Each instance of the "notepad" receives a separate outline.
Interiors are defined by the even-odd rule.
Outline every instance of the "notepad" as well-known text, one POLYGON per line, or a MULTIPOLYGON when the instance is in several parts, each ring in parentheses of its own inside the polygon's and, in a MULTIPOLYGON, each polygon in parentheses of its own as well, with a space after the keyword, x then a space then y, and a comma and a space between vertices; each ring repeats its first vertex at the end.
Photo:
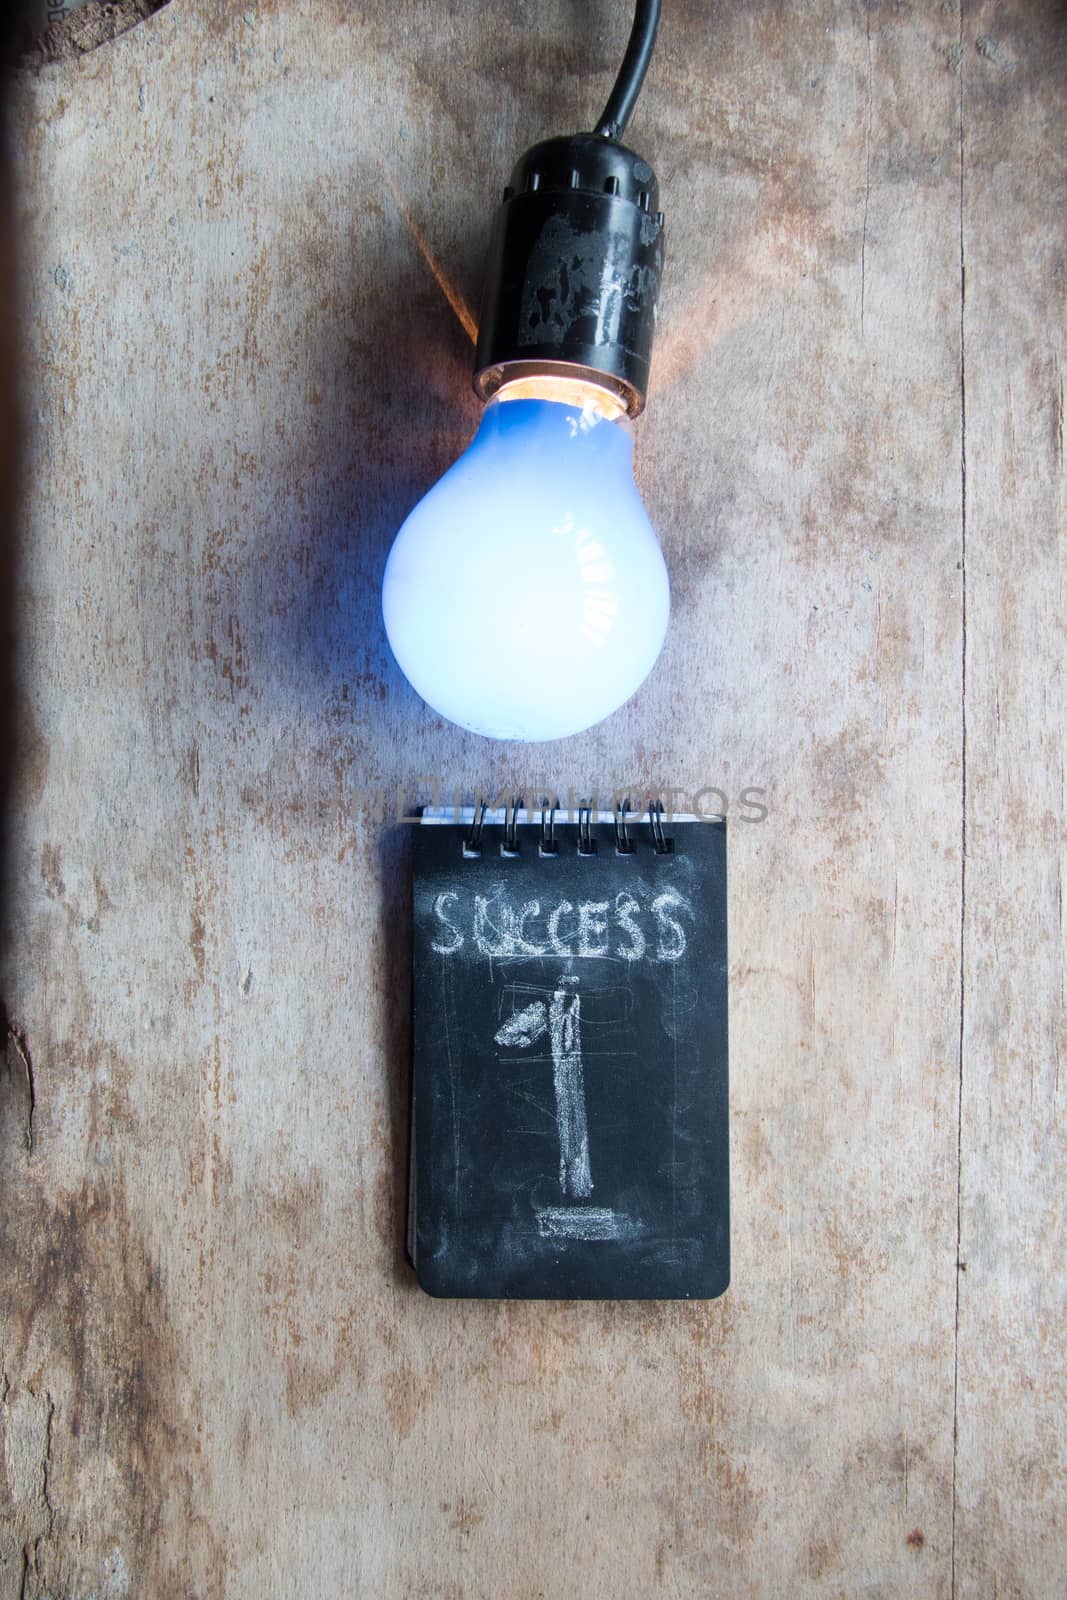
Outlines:
POLYGON ((480 808, 462 813, 427 811, 414 830, 412 1130, 408 1245, 421 1286, 436 1296, 559 1298, 711 1298, 723 1292, 729 1279, 726 822, 683 819, 667 824, 655 807, 644 820, 583 810, 563 823, 548 807, 538 819, 480 808))

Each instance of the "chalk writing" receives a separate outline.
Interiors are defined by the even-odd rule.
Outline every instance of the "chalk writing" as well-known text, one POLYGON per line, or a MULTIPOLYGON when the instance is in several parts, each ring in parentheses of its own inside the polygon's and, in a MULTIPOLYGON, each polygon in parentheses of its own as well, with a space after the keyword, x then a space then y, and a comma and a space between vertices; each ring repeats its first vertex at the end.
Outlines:
POLYGON ((495 1034, 495 1043, 527 1050, 547 1033, 551 1044, 557 1127, 560 1152, 560 1186, 564 1196, 582 1198, 592 1193, 580 1033, 580 1001, 576 977, 562 977, 548 1006, 542 1001, 533 1002, 509 1018, 495 1034))
POLYGON ((672 888, 656 896, 652 903, 652 912, 660 928, 659 955, 661 960, 676 961, 684 954, 687 944, 686 934, 680 921, 670 915, 671 910, 678 912, 690 910, 688 903, 680 893, 672 888))
POLYGON ((542 1237, 553 1239, 600 1240, 614 1240, 637 1230, 628 1218, 609 1208, 587 1206, 544 1207, 537 1211, 538 1230, 542 1237))
POLYGON ((462 947, 464 940, 463 935, 448 914, 449 903, 457 901, 459 897, 457 893, 449 891, 437 895, 434 902, 434 912, 438 920, 448 932, 444 939, 439 938, 433 941, 432 947, 437 953, 450 954, 462 947))
POLYGON ((616 953, 626 961, 638 961, 644 956, 646 948, 646 939, 636 919, 640 912, 639 904, 632 895, 622 890, 615 898, 616 921, 623 932, 628 935, 630 941, 629 945, 619 944, 616 953))
POLYGON ((433 903, 436 936, 432 942, 432 949, 442 956, 473 955, 491 959, 550 957, 582 960, 610 958, 632 963, 646 960, 671 963, 679 961, 687 950, 694 913, 689 900, 674 887, 657 894, 621 891, 611 900, 585 900, 574 903, 565 898, 544 904, 540 899, 516 900, 502 887, 494 893, 465 896, 456 891, 439 892, 433 903))

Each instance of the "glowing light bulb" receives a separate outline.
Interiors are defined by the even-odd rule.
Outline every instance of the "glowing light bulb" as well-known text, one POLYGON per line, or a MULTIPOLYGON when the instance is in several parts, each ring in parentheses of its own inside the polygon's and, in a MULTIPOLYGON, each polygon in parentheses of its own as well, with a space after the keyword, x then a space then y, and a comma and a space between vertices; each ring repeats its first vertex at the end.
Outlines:
POLYGON ((592 383, 542 375, 510 382, 486 406, 478 432, 467 450, 407 518, 390 552, 383 583, 383 611, 389 642, 404 674, 424 700, 444 717, 481 735, 527 741, 559 739, 597 723, 627 701, 649 673, 660 651, 668 623, 669 585, 662 553, 634 482, 632 432, 621 402, 608 390, 592 383))
POLYGON ((469 448, 407 518, 390 552, 382 588, 386 631, 399 665, 423 699, 445 717, 484 736, 529 741, 558 739, 581 731, 615 711, 639 688, 659 654, 668 624, 669 588, 663 557, 634 483, 630 421, 645 405, 664 251, 664 222, 654 170, 621 140, 649 66, 660 16, 660 0, 637 0, 629 44, 608 103, 593 131, 539 141, 515 163, 495 214, 472 374, 475 391, 488 404, 469 448))

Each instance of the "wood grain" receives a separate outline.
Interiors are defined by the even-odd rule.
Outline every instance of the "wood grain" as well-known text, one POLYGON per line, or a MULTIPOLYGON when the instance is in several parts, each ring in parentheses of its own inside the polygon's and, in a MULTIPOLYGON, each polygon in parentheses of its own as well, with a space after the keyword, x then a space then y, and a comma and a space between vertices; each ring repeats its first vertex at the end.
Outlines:
POLYGON ((476 305, 491 207, 524 145, 595 117, 623 45, 625 7, 508 3, 486 8, 174 0, 112 45, 23 79, 16 129, 23 214, 29 501, 21 576, 20 736, 0 1123, 4 1297, 0 1399, 9 1504, 0 1536, 0 1597, 332 1594, 474 1600, 663 1597, 1050 1595, 1064 1567, 1062 1184, 1062 508, 1063 23, 1057 6, 844 5, 666 3, 657 61, 630 132, 659 173, 670 235, 653 393, 638 435, 638 477, 669 562, 675 615, 660 669, 628 707, 586 736, 544 749, 489 745, 429 714, 390 662, 377 605, 382 567, 399 521, 463 447, 477 419, 460 305, 476 305), (437 1304, 420 1295, 402 1261, 408 979, 407 832, 370 814, 373 793, 428 800, 435 775, 447 792, 622 784, 725 789, 731 801, 733 1287, 712 1305, 437 1304), (746 785, 767 789, 766 823, 736 815, 746 785))
POLYGON ((1064 142, 1067 27, 1062 8, 981 5, 965 17, 962 142, 963 326, 966 380, 966 842, 961 1150, 957 1492, 957 1590, 960 1596, 1025 1597, 1062 1589, 1067 1400, 1062 1359, 1067 1310, 1063 1264, 1067 1250, 1061 1198, 1067 1185, 1064 1137, 1064 846, 1063 726, 1065 581, 1064 370, 1065 291, 1063 219, 1067 188, 1064 142))

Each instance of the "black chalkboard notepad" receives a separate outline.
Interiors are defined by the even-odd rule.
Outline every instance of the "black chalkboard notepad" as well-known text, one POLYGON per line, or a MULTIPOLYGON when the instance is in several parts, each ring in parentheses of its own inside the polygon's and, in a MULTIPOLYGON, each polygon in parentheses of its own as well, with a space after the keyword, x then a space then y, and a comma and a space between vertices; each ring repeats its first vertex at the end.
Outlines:
POLYGON ((726 822, 630 820, 584 811, 562 825, 551 812, 529 822, 482 809, 476 814, 426 812, 415 828, 412 1139, 408 1248, 423 1288, 438 1296, 561 1298, 711 1298, 725 1291, 729 1277, 727 1068, 726 822))

